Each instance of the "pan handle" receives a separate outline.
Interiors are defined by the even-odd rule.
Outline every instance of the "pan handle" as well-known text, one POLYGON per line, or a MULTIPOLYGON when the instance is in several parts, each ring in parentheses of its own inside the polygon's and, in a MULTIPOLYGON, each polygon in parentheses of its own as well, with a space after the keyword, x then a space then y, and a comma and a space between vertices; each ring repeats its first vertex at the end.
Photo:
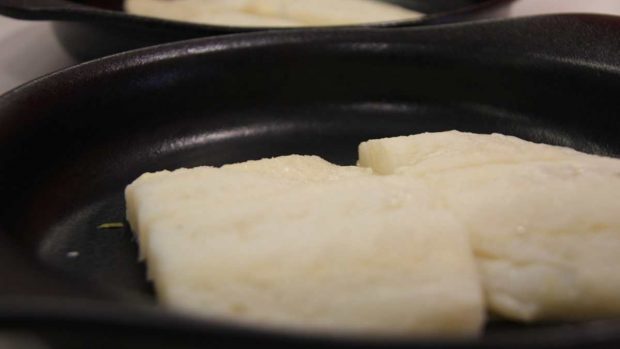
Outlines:
POLYGON ((0 0, 0 14, 17 19, 38 20, 61 20, 74 19, 82 14, 86 14, 99 11, 108 12, 110 11, 93 9, 93 8, 73 2, 64 0, 0 0))

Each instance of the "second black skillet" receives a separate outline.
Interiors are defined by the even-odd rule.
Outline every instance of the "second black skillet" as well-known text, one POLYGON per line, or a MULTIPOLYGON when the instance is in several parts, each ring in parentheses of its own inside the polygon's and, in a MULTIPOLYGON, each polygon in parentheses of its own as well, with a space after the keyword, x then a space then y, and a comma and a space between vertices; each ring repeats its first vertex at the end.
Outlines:
MULTIPOLYGON (((81 60, 85 60, 127 50, 186 39, 218 35, 266 30, 271 28, 249 28, 202 25, 135 16, 123 12, 123 0, 0 0, 0 13, 15 18, 43 20, 53 20, 55 32, 61 43, 73 56, 81 60)), ((510 0, 387 0, 429 15, 421 20, 365 25, 359 27, 402 27, 456 22, 483 16, 488 12, 500 9, 510 0)))

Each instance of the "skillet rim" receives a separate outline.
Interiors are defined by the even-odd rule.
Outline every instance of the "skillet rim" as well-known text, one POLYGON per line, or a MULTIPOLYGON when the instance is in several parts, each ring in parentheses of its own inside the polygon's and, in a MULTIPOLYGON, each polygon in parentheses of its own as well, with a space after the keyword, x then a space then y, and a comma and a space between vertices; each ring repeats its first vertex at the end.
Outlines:
MULTIPOLYGON (((378 28, 309 28, 280 31, 268 31, 230 34, 189 39, 150 46, 117 53, 83 62, 51 72, 17 86, 0 95, 0 110, 12 98, 25 93, 30 93, 57 79, 81 78, 88 79, 94 77, 89 73, 104 74, 141 65, 192 56, 198 56, 217 52, 280 45, 306 45, 310 39, 314 43, 323 44, 338 40, 342 43, 352 43, 360 39, 373 43, 367 36, 382 36, 386 38, 394 38, 392 34, 405 35, 410 33, 457 32, 462 29, 504 27, 523 24, 534 25, 553 25, 557 22, 579 21, 584 22, 603 22, 614 25, 620 29, 620 16, 599 14, 566 13, 562 14, 549 14, 501 19, 488 19, 471 22, 449 23, 431 26, 392 28, 385 30, 378 28)), ((541 60, 550 59, 559 64, 564 63, 575 64, 584 68, 590 68, 620 75, 620 56, 610 63, 603 57, 576 58, 576 60, 556 59, 552 57, 537 56, 541 60)), ((0 114, 0 124, 3 119, 0 114)), ((591 53, 583 51, 585 55, 591 53)))

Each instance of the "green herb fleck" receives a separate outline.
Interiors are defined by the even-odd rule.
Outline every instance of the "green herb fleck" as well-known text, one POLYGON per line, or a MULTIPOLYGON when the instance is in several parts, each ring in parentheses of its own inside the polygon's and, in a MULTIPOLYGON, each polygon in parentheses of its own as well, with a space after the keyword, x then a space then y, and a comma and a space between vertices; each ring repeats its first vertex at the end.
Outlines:
POLYGON ((124 224, 121 222, 111 222, 109 223, 100 224, 98 227, 97 225, 97 229, 120 229, 124 227, 124 224))

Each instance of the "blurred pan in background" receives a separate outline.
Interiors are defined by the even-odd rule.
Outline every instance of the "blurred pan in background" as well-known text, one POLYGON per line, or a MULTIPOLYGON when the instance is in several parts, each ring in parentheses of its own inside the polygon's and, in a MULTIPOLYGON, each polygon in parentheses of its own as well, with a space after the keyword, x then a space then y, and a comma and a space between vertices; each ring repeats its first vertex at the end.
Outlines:
MULTIPOLYGON (((0 0, 0 14, 15 18, 54 21, 54 30, 61 44, 77 59, 85 60, 141 47, 193 38, 272 29, 275 28, 235 27, 197 24, 131 15, 123 11, 123 0, 0 0)), ((483 17, 492 12, 497 14, 509 0, 388 0, 387 2, 427 14, 424 18, 415 20, 367 24, 360 27, 400 27, 437 24, 455 22, 483 17)))

